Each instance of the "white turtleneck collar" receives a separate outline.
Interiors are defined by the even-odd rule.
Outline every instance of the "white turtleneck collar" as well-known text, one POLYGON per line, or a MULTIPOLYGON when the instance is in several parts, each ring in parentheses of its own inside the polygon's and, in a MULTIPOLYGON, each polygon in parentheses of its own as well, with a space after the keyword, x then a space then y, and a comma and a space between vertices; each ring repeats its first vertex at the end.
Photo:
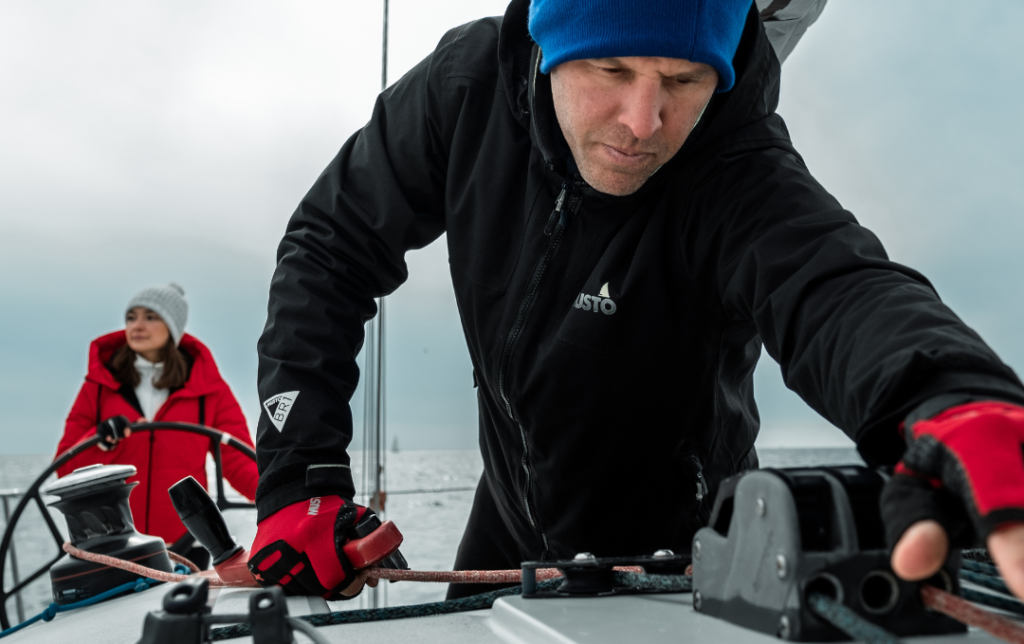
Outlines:
POLYGON ((147 360, 137 353, 134 365, 140 377, 140 383, 135 389, 136 395, 146 420, 153 421, 157 412, 167 399, 169 395, 169 389, 158 389, 154 386, 154 382, 160 379, 163 372, 164 363, 153 363, 147 360))

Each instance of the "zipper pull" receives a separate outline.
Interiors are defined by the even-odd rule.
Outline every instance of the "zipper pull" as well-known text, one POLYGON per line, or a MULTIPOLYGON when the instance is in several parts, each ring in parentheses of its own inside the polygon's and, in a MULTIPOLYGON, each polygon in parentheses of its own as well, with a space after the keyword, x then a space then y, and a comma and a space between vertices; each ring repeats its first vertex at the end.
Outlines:
POLYGON ((554 208, 545 227, 544 232, 545 236, 551 236, 556 222, 564 228, 565 215, 562 210, 568 189, 568 180, 563 182, 560 192, 556 200, 554 208))
POLYGON ((709 492, 702 470, 697 472, 696 497, 696 501, 702 501, 709 492))

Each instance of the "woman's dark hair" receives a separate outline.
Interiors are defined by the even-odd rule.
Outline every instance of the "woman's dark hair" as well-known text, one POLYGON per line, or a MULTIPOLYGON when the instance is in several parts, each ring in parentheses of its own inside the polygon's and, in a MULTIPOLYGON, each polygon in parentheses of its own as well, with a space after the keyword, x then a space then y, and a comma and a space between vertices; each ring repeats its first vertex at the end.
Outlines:
MULTIPOLYGON (((173 338, 168 338, 167 343, 162 347, 159 361, 163 363, 163 371, 161 377, 153 383, 156 388, 173 390, 182 387, 188 379, 189 373, 189 366, 185 358, 174 343, 173 338)), ((139 385, 140 377, 134 365, 137 353, 126 343, 114 353, 108 365, 111 372, 120 383, 133 389, 139 385)))

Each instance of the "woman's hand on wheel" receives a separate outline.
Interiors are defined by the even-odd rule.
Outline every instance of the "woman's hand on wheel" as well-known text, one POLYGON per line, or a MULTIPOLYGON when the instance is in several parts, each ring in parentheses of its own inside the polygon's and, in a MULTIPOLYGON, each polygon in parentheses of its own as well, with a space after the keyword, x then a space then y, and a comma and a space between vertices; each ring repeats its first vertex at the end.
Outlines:
POLYGON ((97 445, 102 451, 109 451, 121 440, 130 436, 131 434, 130 424, 126 416, 118 415, 107 419, 98 424, 96 428, 96 433, 102 439, 97 445))

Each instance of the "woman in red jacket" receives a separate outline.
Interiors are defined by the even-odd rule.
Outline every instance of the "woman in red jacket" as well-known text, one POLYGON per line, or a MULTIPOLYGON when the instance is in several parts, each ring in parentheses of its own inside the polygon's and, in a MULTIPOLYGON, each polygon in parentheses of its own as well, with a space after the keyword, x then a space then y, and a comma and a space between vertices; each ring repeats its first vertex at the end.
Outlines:
MULTIPOLYGON (((70 413, 57 450, 59 454, 96 432, 106 437, 105 450, 87 450, 57 470, 61 477, 80 467, 94 463, 135 465, 139 473, 128 482, 138 482, 129 499, 136 527, 142 533, 159 536, 183 555, 201 559, 204 551, 189 552, 194 543, 172 506, 167 488, 188 475, 206 485, 206 455, 211 447, 210 439, 200 435, 168 430, 131 435, 128 422, 164 421, 196 423, 227 432, 247 444, 253 445, 240 406, 222 377, 208 348, 184 331, 188 308, 182 287, 172 283, 165 286, 148 288, 135 295, 126 308, 126 330, 110 333, 94 340, 90 346, 88 374, 70 413)), ((226 444, 222 448, 223 470, 232 487, 252 501, 259 477, 255 462, 226 444)))

